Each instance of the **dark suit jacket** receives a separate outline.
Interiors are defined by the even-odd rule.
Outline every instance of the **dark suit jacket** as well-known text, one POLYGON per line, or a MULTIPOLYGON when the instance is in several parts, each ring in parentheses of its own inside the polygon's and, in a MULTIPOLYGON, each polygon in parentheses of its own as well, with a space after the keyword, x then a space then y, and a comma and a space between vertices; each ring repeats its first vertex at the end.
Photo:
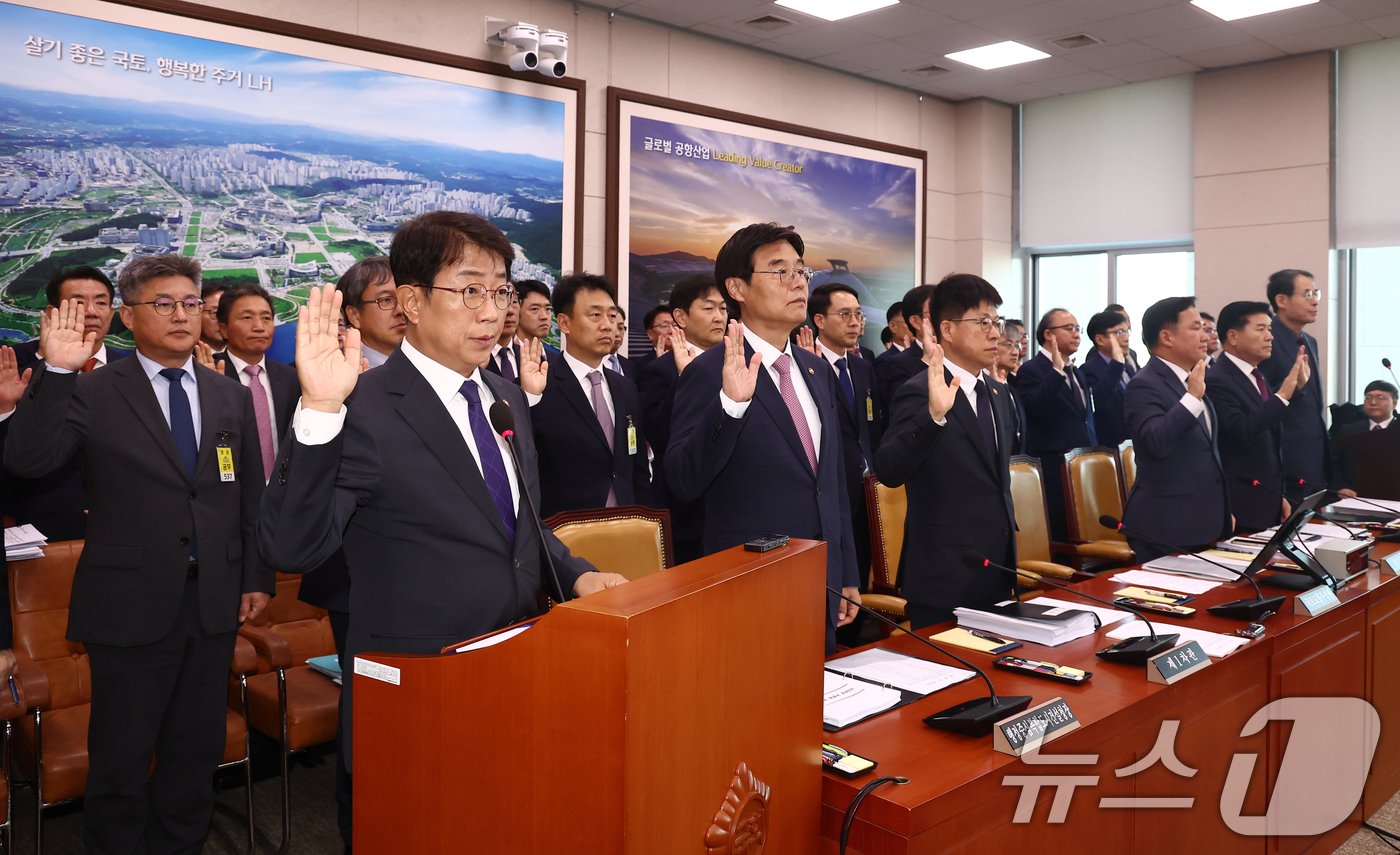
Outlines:
POLYGON ((615 492, 618 505, 652 504, 645 429, 641 401, 633 383, 606 367, 601 370, 612 399, 614 415, 613 446, 611 450, 589 400, 562 355, 549 358, 548 382, 540 402, 533 407, 531 414, 538 453, 542 503, 539 512, 546 518, 561 511, 604 507, 610 487, 615 492), (629 454, 628 426, 635 428, 636 452, 629 454))
MULTIPOLYGON (((1013 580, 1001 570, 968 568, 962 553, 972 551, 1008 566, 1015 566, 1015 519, 1010 490, 1009 459, 1013 436, 1012 417, 1002 385, 988 378, 993 414, 998 430, 998 448, 995 455, 985 445, 974 409, 960 391, 943 427, 933 422, 928 410, 927 369, 900 387, 892 404, 889 428, 877 453, 877 474, 882 483, 892 487, 905 486, 908 503, 904 550, 901 563, 901 591, 911 604, 947 612, 961 606, 981 608, 1015 595, 1013 580)), ((954 375, 945 368, 945 377, 950 383, 954 375)))
MULTIPOLYGON (((1056 371, 1048 358, 1038 352, 1035 357, 1023 363, 1011 380, 1027 417, 1026 453, 1042 457, 1056 456, 1071 449, 1098 444, 1094 429, 1092 409, 1087 407, 1070 388, 1063 375, 1056 371)), ((1089 385, 1081 370, 1074 366, 1067 366, 1066 371, 1073 372, 1087 397, 1089 385)))
POLYGON ((1131 378, 1135 372, 1124 363, 1104 359, 1097 351, 1093 351, 1085 359, 1080 371, 1093 402, 1093 413, 1096 444, 1115 447, 1128 438, 1129 433, 1123 411, 1123 400, 1124 388, 1121 379, 1125 373, 1131 378))
MULTIPOLYGON (((720 399, 724 346, 717 346, 696 357, 681 375, 675 395, 670 443, 666 453, 667 480, 673 496, 683 501, 704 498, 704 551, 711 554, 769 533, 827 540, 827 585, 834 588, 857 587, 859 583, 844 475, 841 439, 834 375, 826 361, 800 348, 789 348, 795 360, 794 383, 799 375, 815 401, 822 427, 817 472, 814 476, 789 412, 765 366, 760 372, 755 392, 742 418, 734 419, 723 411, 720 399)), ((832 649, 837 599, 828 595, 828 649, 832 649)), ((753 349, 746 344, 746 359, 752 359, 753 349)))
POLYGON ((673 356, 669 352, 661 357, 653 359, 639 373, 638 382, 649 445, 653 451, 652 472, 652 496, 657 504, 670 510, 677 562, 682 562, 700 557, 704 515, 703 499, 683 501, 672 495, 667 482, 665 460, 670 441, 673 404, 679 377, 673 356))
POLYGON ((1280 494, 1285 492, 1281 453, 1282 423, 1289 407, 1276 394, 1263 401, 1256 385, 1224 354, 1207 371, 1207 396, 1218 418, 1218 446, 1230 500, 1230 508, 1236 519, 1236 531, 1257 532, 1274 525, 1280 521, 1282 514, 1280 494), (1262 486, 1254 487, 1248 482, 1258 479, 1262 486))
MULTIPOLYGON (((4 511, 21 524, 32 523, 52 541, 85 538, 87 525, 88 494, 82 480, 82 462, 80 453, 63 467, 43 477, 32 479, 8 477, 3 487, 4 511)), ((38 339, 15 345, 18 368, 21 373, 28 369, 38 370, 43 364, 37 355, 38 339)), ((131 351, 107 347, 108 364, 113 363, 130 355, 131 351)))
MULTIPOLYGON (((514 356, 514 363, 516 374, 514 381, 518 386, 519 383, 519 367, 521 364, 521 348, 519 342, 514 342, 511 346, 514 356)), ((503 377, 497 358, 488 358, 483 367, 486 370, 503 377)))
POLYGON ((877 394, 887 414, 892 412, 891 403, 896 391, 911 377, 919 373, 926 367, 923 361, 923 350, 916 340, 903 351, 897 351, 892 348, 876 359, 874 367, 875 371, 877 394))
POLYGON ((1274 338, 1271 356, 1259 366, 1272 390, 1276 392, 1293 367, 1300 343, 1306 345, 1310 363, 1311 375, 1308 383, 1292 396, 1283 422, 1282 451, 1284 470, 1290 500, 1296 504, 1298 499, 1330 485, 1331 451, 1323 414, 1325 406, 1321 381, 1322 374, 1316 340, 1308 333, 1296 334, 1276 316, 1271 323, 1274 338), (1308 487, 1295 483, 1300 478, 1306 480, 1308 487))
MULTIPOLYGON (((1350 442, 1342 441, 1347 437, 1364 435, 1371 430, 1372 423, 1368 417, 1363 420, 1342 425, 1335 428, 1335 440, 1332 444, 1332 457, 1333 489, 1356 489, 1357 479, 1357 464, 1356 453, 1350 442)), ((1397 422, 1393 421, 1386 430, 1395 429, 1397 422)))
MULTIPOLYGON (((261 379, 270 384, 273 401, 273 426, 277 434, 279 447, 284 440, 301 394, 296 368, 271 359, 263 359, 264 372, 261 379)), ((221 362, 224 374, 242 385, 241 379, 237 375, 232 360, 226 359, 221 362)))
POLYGON ((241 593, 274 591, 272 571, 259 561, 252 537, 263 490, 259 445, 250 396, 240 384, 201 366, 195 365, 201 416, 197 473, 190 482, 153 389, 138 359, 125 359, 86 375, 37 372, 11 421, 4 454, 8 469, 34 478, 58 469, 81 453, 90 502, 86 544, 76 569, 69 609, 68 637, 72 640, 114 646, 139 646, 153 643, 169 633, 180 607, 193 538, 197 533, 200 613, 205 633, 235 632, 241 593), (233 482, 221 482, 214 448, 222 444, 232 448, 236 476, 233 482))
POLYGON ((1002 385, 1009 402, 1008 413, 1013 420, 1012 425, 1014 433, 1011 451, 1012 455, 1025 453, 1026 439, 1026 416, 1023 404, 1011 383, 1011 376, 1008 376, 1008 382, 1002 385))
MULTIPOLYGON (((1128 536, 1140 563, 1173 551, 1173 546, 1192 548, 1213 542, 1230 534, 1230 509, 1224 474, 1214 438, 1209 436, 1196 417, 1179 402, 1187 389, 1165 362, 1155 358, 1148 361, 1127 388, 1125 395, 1125 413, 1134 445, 1138 474, 1124 512, 1123 525, 1144 537, 1128 536)), ((1205 404, 1218 435, 1221 423, 1207 398, 1205 404)))

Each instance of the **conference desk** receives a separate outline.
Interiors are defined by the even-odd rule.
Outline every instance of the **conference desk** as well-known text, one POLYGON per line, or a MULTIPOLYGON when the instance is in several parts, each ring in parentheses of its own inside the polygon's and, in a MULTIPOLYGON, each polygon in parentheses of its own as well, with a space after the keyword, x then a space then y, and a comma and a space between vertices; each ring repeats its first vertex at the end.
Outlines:
MULTIPOLYGON (((1400 581, 1374 567, 1338 592, 1341 605, 1314 618, 1295 614, 1292 593, 1280 613, 1265 620, 1266 635, 1170 686, 1147 682, 1144 667, 1103 662, 1093 654, 1109 643, 1106 631, 1053 648, 1026 643, 1012 654, 1093 671, 1090 682, 1074 686, 991 668, 996 655, 956 650, 989 672, 1000 695, 1033 695, 1032 706, 1058 696, 1066 699, 1082 727, 1045 745, 1034 763, 993 750, 991 737, 972 738, 931 730, 921 722, 929 714, 987 693, 981 680, 967 681, 822 738, 880 763, 875 772, 849 779, 823 772, 822 851, 836 852, 843 814, 858 789, 878 775, 905 775, 908 785, 885 784, 864 800, 853 827, 848 852, 865 854, 985 852, 1240 853, 1327 852, 1338 846, 1400 786, 1400 581), (1240 736, 1249 718, 1273 700, 1293 697, 1363 697, 1380 714, 1380 735, 1360 802, 1340 826, 1317 836, 1278 836, 1278 815, 1259 821, 1269 833, 1236 833, 1221 816, 1264 817, 1295 723, 1273 720, 1251 736, 1240 736), (1152 756, 1165 722, 1180 722, 1171 747, 1181 764, 1175 772, 1160 760, 1138 771, 1130 766, 1152 756), (1222 798, 1233 757, 1258 755, 1242 798, 1222 798), (1028 821, 1014 822, 1025 787, 1008 779, 1045 778, 1028 821), (1189 807, 1148 807, 1143 799, 1191 800, 1189 807), (1135 807, 1114 807, 1102 799, 1135 802, 1135 807), (1077 763, 1062 755, 1092 755, 1088 763, 1077 763), (1079 779, 1072 788, 1056 782, 1079 779)), ((1181 625, 1228 634, 1245 623, 1209 615, 1207 606, 1253 595, 1244 582, 1218 586, 1189 604, 1199 611, 1188 619, 1151 618, 1159 626, 1181 625)), ((1346 788, 1323 762, 1307 770, 1321 800, 1346 788)), ((873 646, 933 659, 932 650, 898 634, 873 646)), ((1107 599, 1125 585, 1099 577, 1075 587, 1107 599)), ((1330 727, 1328 738, 1352 747, 1367 735, 1330 727)), ((1377 544, 1373 558, 1395 552, 1394 544, 1377 544)), ((1073 601, 1069 592, 1046 591, 1046 596, 1073 601)), ((1287 592, 1265 588, 1265 596, 1287 592)))

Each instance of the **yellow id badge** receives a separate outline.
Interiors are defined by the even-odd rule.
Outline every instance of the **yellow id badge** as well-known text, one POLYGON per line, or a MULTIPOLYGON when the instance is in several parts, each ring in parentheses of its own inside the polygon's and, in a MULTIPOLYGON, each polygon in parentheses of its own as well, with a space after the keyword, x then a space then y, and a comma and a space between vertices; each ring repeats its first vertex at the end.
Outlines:
POLYGON ((628 455, 636 455, 638 450, 637 432, 635 427, 632 422, 632 418, 628 417, 627 437, 628 455))
POLYGON ((868 391, 866 402, 866 414, 867 422, 874 422, 874 415, 873 398, 868 391))
POLYGON ((221 482, 231 482, 235 481, 235 477, 234 460, 231 448, 226 445, 220 445, 216 447, 216 453, 221 482))

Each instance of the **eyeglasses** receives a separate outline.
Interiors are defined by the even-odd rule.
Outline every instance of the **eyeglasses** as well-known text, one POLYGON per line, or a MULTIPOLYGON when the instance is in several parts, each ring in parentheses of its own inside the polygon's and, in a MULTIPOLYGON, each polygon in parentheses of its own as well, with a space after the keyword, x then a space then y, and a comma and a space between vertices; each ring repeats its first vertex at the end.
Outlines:
POLYGON ((866 316, 859 310, 846 309, 834 312, 828 312, 823 314, 828 317, 834 316, 840 319, 842 322, 849 323, 855 320, 862 321, 866 320, 866 316))
POLYGON ((1047 329, 1054 330, 1058 330, 1062 329, 1077 334, 1081 332, 1082 328, 1079 324, 1063 324, 1061 325, 1048 327, 1047 329))
POLYGON ((1121 338, 1130 338, 1131 334, 1131 329, 1124 329, 1122 330, 1112 331, 1110 334, 1116 337, 1121 338))
POLYGON ((1392 403, 1395 399, 1387 393, 1373 393, 1364 395, 1364 401, 1370 403, 1392 403))
POLYGON ((967 322, 971 322, 979 325, 983 333, 987 333, 995 329, 998 334, 1004 333, 1005 329, 1005 323, 1003 319, 983 316, 982 317, 962 318, 948 319, 954 323, 967 322))
POLYGON ((485 303, 487 295, 491 293, 496 307, 502 309, 508 309, 515 292, 512 284, 507 284, 494 289, 490 289, 480 284, 473 284, 460 288, 454 288, 439 286, 427 285, 421 286, 430 289, 458 293, 461 297, 466 308, 471 309, 481 308, 485 303))
POLYGON ((201 314, 201 307, 205 304, 202 299, 192 297, 181 301, 176 301, 167 297, 161 297, 151 301, 125 304, 131 306, 150 305, 157 314, 164 316, 174 315, 176 305, 181 307, 186 315, 191 316, 201 314))
POLYGON ((1323 293, 1322 289, 1318 288, 1306 289, 1294 295, 1295 296, 1300 296, 1307 300, 1311 300, 1320 299, 1323 293))
POLYGON ((395 309, 398 304, 397 296, 393 293, 388 293, 380 296, 372 300, 362 300, 361 305, 373 304, 378 308, 385 311, 389 311, 395 309))
POLYGON ((774 270, 759 270, 753 271, 754 275, 758 274, 777 275, 781 284, 792 284, 799 276, 809 283, 813 277, 815 271, 809 267, 803 267, 789 268, 785 267, 774 270))
POLYGON ((669 320, 652 323, 654 324, 647 329, 651 330, 668 331, 674 328, 674 321, 669 320))

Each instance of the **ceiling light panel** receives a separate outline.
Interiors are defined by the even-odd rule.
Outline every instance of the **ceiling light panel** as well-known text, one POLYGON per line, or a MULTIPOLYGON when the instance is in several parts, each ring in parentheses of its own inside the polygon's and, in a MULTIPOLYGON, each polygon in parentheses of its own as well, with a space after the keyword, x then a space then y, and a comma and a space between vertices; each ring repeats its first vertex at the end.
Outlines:
POLYGON ((1319 0, 1190 0, 1193 5, 1225 21, 1232 21, 1317 3, 1319 0))
POLYGON ((899 0, 776 0, 776 5, 792 9, 829 21, 837 21, 879 9, 898 4, 899 0))
POLYGON ((1014 41, 1006 41, 998 43, 947 54, 946 58, 985 70, 990 70, 1048 58, 1050 54, 1014 41))

